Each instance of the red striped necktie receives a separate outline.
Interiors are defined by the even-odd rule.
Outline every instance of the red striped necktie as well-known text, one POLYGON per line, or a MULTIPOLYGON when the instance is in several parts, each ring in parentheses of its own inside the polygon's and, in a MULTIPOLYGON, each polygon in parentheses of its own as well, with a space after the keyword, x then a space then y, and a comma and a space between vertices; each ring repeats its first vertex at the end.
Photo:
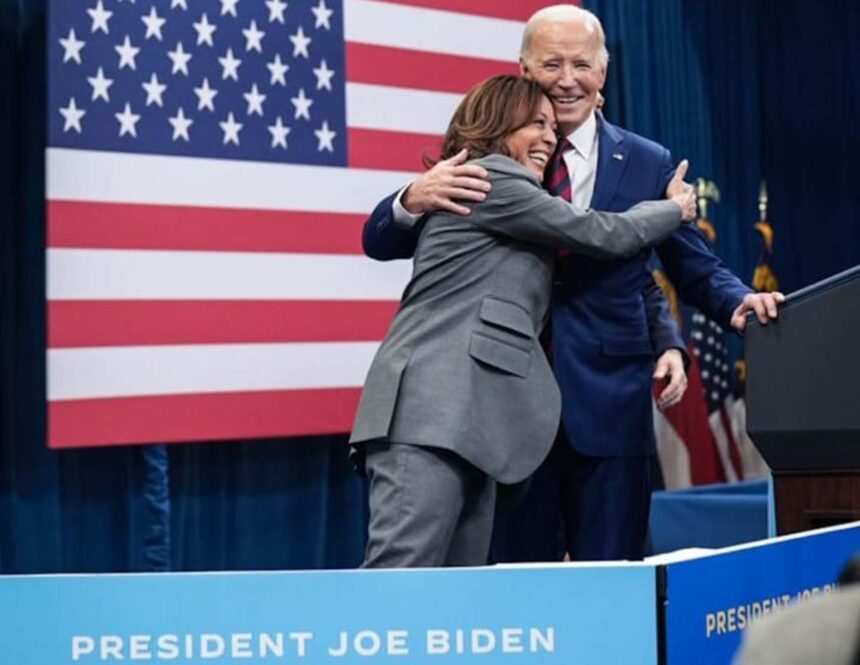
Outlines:
POLYGON ((567 138, 563 138, 559 142, 555 151, 546 169, 544 177, 544 188, 549 192, 555 196, 559 196, 568 202, 572 202, 572 185, 569 172, 564 157, 564 153, 574 148, 567 138))

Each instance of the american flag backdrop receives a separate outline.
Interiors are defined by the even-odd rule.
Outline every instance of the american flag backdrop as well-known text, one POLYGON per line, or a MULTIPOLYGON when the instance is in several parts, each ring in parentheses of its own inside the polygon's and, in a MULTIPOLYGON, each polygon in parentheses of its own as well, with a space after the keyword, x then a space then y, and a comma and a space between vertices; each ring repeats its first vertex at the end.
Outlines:
POLYGON ((48 35, 47 261, 49 446, 59 447, 285 436, 349 431, 365 371, 388 325, 411 267, 407 262, 375 263, 361 255, 360 234, 363 220, 378 200, 407 182, 419 169, 422 150, 434 147, 462 93, 481 78, 514 70, 524 20, 545 2, 534 0, 97 0, 51 0, 48 35))

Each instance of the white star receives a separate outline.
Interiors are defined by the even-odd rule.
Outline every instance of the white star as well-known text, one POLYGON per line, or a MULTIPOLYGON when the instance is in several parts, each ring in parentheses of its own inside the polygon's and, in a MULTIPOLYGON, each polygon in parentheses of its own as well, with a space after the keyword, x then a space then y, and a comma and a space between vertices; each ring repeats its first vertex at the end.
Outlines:
POLYGON ((194 89, 195 94, 198 96, 198 111, 207 108, 214 113, 214 106, 213 102, 214 98, 218 93, 218 91, 209 87, 208 78, 204 78, 202 86, 194 89))
POLYGON ((243 126, 242 124, 236 122, 232 113, 230 112, 226 121, 218 123, 224 132, 223 144, 225 145, 230 142, 235 143, 238 147, 239 143, 239 137, 238 135, 243 126))
POLYGON ((149 82, 142 83, 143 88, 147 94, 146 105, 147 107, 154 103, 163 108, 162 94, 167 88, 166 84, 161 84, 158 80, 157 76, 153 71, 149 82))
POLYGON ((284 25, 284 11, 288 5, 280 0, 266 0, 266 5, 269 9, 269 22, 277 21, 284 25))
POLYGON ((102 67, 99 66, 96 77, 88 77, 88 81, 93 88, 92 101, 101 98, 108 102, 110 102, 108 90, 114 81, 105 77, 102 67))
POLYGON ((289 65, 282 62, 279 54, 276 54, 275 58, 272 62, 265 64, 271 73, 270 85, 273 85, 277 82, 286 87, 285 73, 289 70, 289 65))
POLYGON ((119 137, 128 134, 136 138, 136 123, 140 120, 140 115, 135 114, 131 111, 130 104, 126 103, 123 113, 116 113, 115 116, 120 124, 119 137))
POLYGON ((295 111, 294 120, 303 117, 310 120, 310 114, 309 110, 311 105, 313 104, 313 100, 306 97, 303 87, 301 88, 297 97, 291 98, 291 102, 295 107, 295 111))
POLYGON ((214 46, 212 36, 216 29, 215 25, 208 22, 207 15, 204 13, 201 18, 200 22, 193 23, 193 25, 198 34, 197 43, 198 46, 206 42, 210 46, 214 46))
POLYGON ((236 6, 239 0, 220 0, 222 5, 221 14, 222 16, 226 14, 232 14, 235 18, 237 15, 236 6))
POLYGON ((161 28, 167 20, 158 16, 154 6, 152 6, 149 14, 140 17, 146 26, 145 40, 154 37, 161 42, 162 39, 161 28))
POLYGON ((192 58, 192 54, 184 52, 181 40, 174 51, 168 51, 167 54, 173 63, 172 70, 172 74, 175 74, 181 71, 184 75, 188 76, 188 61, 192 58))
POLYGON ((286 149, 288 148, 286 138, 289 134, 291 130, 289 127, 283 125, 282 121, 280 116, 277 116, 275 125, 268 126, 268 130, 272 135, 272 142, 271 147, 274 148, 279 145, 286 149))
POLYGON ((335 71, 329 69, 325 59, 323 59, 318 68, 314 68, 313 71, 317 79, 317 90, 324 88, 332 92, 332 87, 331 80, 335 73, 335 71))
POLYGON ((65 120, 63 132, 65 133, 71 129, 75 129, 79 134, 82 133, 81 118, 86 114, 85 110, 77 108, 75 100, 72 96, 67 107, 62 107, 58 110, 65 120))
POLYGON ((188 7, 187 8, 186 0, 171 0, 171 7, 169 8, 173 9, 177 7, 181 7, 182 9, 187 11, 188 7))
POLYGON ((64 39, 59 39, 59 42, 64 49, 64 54, 63 61, 64 63, 74 59, 78 64, 82 63, 80 55, 81 50, 86 43, 83 41, 77 40, 74 29, 70 29, 68 37, 64 39))
POLYGON ((247 114, 250 115, 256 113, 262 117, 263 115, 262 103, 266 98, 266 96, 259 93, 256 82, 252 87, 252 89, 247 93, 243 93, 243 96, 248 104, 247 114))
POLYGON ((140 48, 132 46, 128 35, 126 35, 123 44, 115 46, 115 49, 120 56, 119 69, 123 69, 126 65, 133 70, 136 70, 135 59, 140 50, 140 48))
POLYGON ((325 4, 325 0, 320 0, 318 7, 312 7, 311 10, 315 16, 316 19, 315 24, 315 28, 323 27, 327 30, 330 30, 330 19, 333 13, 333 10, 327 8, 325 4))
POLYGON ((289 36, 290 41, 294 44, 293 57, 297 56, 300 54, 307 58, 309 57, 308 46, 312 40, 304 35, 302 27, 299 26, 296 34, 289 36))
POLYGON ((187 142, 190 140, 188 130, 191 124, 193 124, 193 120, 184 116, 184 112, 182 106, 178 110, 176 115, 172 117, 168 117, 168 119, 173 128, 173 133, 172 140, 175 141, 179 138, 181 138, 187 142))
POLYGON ((328 125, 327 121, 323 121, 321 128, 319 130, 315 130, 314 133, 317 137, 319 142, 318 148, 318 152, 325 150, 333 153, 333 144, 332 142, 337 133, 331 130, 328 125))
POLYGON ((95 32, 98 30, 102 30, 105 34, 109 34, 108 21, 114 12, 106 11, 103 6, 102 0, 98 0, 96 7, 92 9, 88 9, 87 12, 92 19, 92 25, 91 32, 95 32))
POLYGON ((241 30, 246 39, 246 51, 256 50, 262 54, 262 39, 265 34, 265 32, 258 30, 256 23, 253 19, 248 28, 241 30))
POLYGON ((238 68, 242 61, 238 59, 235 59, 231 48, 228 49, 224 57, 218 58, 218 60, 221 65, 223 70, 222 79, 232 78, 238 82, 238 68))

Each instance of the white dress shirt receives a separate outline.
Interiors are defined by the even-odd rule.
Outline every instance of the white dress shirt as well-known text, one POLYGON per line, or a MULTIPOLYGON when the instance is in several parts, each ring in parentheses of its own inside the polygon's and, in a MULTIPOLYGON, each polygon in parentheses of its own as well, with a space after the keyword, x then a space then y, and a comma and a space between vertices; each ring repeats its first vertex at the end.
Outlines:
POLYGON ((581 209, 588 209, 591 205, 595 185, 598 159, 598 137, 596 116, 593 111, 588 119, 579 127, 565 137, 575 148, 564 152, 564 158, 572 185, 572 204, 581 209))

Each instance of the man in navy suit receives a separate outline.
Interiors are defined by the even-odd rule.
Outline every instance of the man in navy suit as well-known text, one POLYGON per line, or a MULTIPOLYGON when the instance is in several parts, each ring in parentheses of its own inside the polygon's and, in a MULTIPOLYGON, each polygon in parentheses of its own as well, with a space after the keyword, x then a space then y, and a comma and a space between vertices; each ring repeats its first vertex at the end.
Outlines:
MULTIPOLYGON (((669 380, 657 403, 664 410, 680 400, 686 387, 682 339, 664 298, 647 269, 650 252, 611 262, 571 256, 560 261, 552 318, 553 364, 563 397, 562 426, 554 449, 534 477, 525 499, 497 525, 496 558, 511 561, 557 560, 566 552, 575 560, 638 559, 644 554, 655 449, 651 396, 652 378, 669 380)), ((602 26, 594 15, 570 4, 541 9, 527 22, 520 57, 522 74, 538 81, 554 103, 560 132, 567 138, 568 147, 562 156, 571 182, 573 203, 583 208, 620 212, 643 200, 662 198, 673 171, 671 156, 666 148, 606 122, 596 110, 609 60, 602 26)), ((364 226, 364 250, 375 259, 411 257, 420 225, 408 225, 408 216, 442 208, 468 215, 468 201, 481 200, 488 188, 483 170, 466 163, 465 153, 438 164, 400 192, 382 201, 364 226)), ((683 300, 725 326, 743 330, 747 311, 754 311, 762 323, 776 316, 781 294, 755 294, 721 264, 695 225, 686 225, 655 249, 683 300)))

